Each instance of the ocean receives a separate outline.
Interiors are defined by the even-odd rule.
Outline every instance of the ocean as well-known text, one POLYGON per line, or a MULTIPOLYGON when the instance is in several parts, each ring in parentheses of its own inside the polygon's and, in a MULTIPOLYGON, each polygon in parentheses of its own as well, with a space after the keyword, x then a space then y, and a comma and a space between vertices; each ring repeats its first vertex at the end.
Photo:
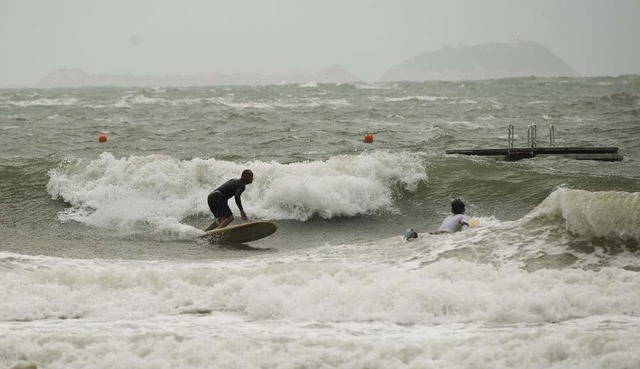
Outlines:
MULTIPOLYGON (((532 78, 455 82, 321 84, 179 88, 4 89, 0 98, 0 367, 92 368, 639 368, 640 356, 640 75, 592 78, 532 78), (270 220, 279 227, 273 236, 243 245, 217 245, 199 237, 213 219, 206 202, 207 194, 248 167, 256 176, 243 195, 243 204, 250 220, 270 220), (446 155, 447 149, 507 147, 509 125, 514 125, 514 146, 526 146, 529 125, 537 126, 537 146, 548 146, 552 124, 557 146, 616 146, 624 158, 613 162, 546 157, 504 162, 481 156, 446 155), (433 235, 458 197, 478 226, 455 234, 433 235), (419 232, 417 240, 402 240, 407 227, 419 232), (375 137, 371 144, 362 139, 367 132, 375 137), (100 133, 107 134, 107 142, 97 141, 100 133)), ((236 205, 230 201, 237 223, 241 222, 236 205)))

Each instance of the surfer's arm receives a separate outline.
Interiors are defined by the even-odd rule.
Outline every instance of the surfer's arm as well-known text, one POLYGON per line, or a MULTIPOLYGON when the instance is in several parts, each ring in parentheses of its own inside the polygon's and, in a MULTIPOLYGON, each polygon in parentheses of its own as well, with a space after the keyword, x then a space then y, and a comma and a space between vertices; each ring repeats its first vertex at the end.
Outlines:
POLYGON ((235 197, 235 201, 237 206, 240 211, 241 217, 243 220, 247 220, 247 217, 242 205, 241 198, 241 194, 243 193, 244 189, 245 188, 239 188, 236 192, 235 197))
POLYGON ((469 217, 465 215, 460 219, 459 225, 460 223, 461 227, 461 230, 465 230, 469 228, 469 217))

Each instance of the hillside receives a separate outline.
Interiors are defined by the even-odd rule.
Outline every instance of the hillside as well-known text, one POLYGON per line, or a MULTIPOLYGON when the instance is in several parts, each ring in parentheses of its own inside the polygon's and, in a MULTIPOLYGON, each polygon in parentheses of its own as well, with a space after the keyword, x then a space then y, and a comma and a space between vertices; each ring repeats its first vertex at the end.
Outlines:
POLYGON ((516 43, 494 43, 484 44, 468 47, 444 47, 437 51, 423 53, 409 60, 403 62, 387 70, 380 79, 384 82, 394 81, 457 80, 475 80, 535 76, 540 77, 575 77, 579 76, 570 66, 546 47, 538 43, 529 41, 516 43))
POLYGON ((315 73, 284 75, 240 74, 220 74, 212 73, 189 75, 144 75, 122 74, 93 74, 77 69, 60 69, 52 71, 36 84, 37 88, 77 87, 100 86, 129 87, 134 86, 144 87, 153 86, 205 86, 228 85, 262 85, 288 83, 294 84, 311 82, 326 83, 344 83, 361 81, 360 79, 340 66, 332 66, 315 73))

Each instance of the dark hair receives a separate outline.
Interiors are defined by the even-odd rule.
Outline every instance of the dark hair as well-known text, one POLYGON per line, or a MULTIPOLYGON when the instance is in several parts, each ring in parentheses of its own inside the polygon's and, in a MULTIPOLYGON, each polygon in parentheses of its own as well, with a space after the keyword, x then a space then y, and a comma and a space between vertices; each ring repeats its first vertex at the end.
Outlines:
POLYGON ((246 169, 241 173, 241 177, 244 177, 249 174, 253 174, 253 173, 250 169, 246 169))
POLYGON ((459 199, 456 199, 452 201, 451 205, 451 209, 453 214, 463 214, 465 211, 465 205, 463 201, 459 199))

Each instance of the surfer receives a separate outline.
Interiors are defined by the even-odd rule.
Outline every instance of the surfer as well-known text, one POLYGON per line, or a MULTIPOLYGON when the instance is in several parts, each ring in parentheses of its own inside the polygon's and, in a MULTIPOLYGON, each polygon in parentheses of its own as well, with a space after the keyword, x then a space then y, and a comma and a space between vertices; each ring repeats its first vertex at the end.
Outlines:
POLYGON ((235 197, 235 201, 241 215, 241 219, 246 221, 248 219, 241 202, 241 195, 244 191, 247 185, 253 183, 253 172, 246 168, 241 174, 241 178, 229 180, 209 194, 207 201, 210 209, 216 219, 204 232, 219 228, 223 228, 230 224, 234 219, 233 214, 227 202, 231 197, 235 197))
POLYGON ((451 204, 452 215, 445 218, 439 228, 435 233, 452 233, 466 229, 469 227, 469 217, 465 213, 465 205, 463 201, 459 199, 454 199, 451 204))

